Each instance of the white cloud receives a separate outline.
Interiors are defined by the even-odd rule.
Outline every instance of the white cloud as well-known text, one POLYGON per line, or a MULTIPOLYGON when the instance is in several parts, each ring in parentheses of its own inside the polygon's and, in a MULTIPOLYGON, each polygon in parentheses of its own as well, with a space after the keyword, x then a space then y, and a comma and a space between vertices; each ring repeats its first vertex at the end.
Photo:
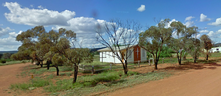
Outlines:
POLYGON ((210 38, 215 36, 215 33, 212 31, 211 31, 207 34, 210 38))
POLYGON ((207 24, 210 25, 215 25, 216 26, 221 25, 221 17, 219 18, 217 18, 215 22, 209 23, 207 24))
POLYGON ((196 17, 190 16, 188 17, 186 17, 185 21, 190 21, 192 19, 196 17))
POLYGON ((165 29, 166 28, 172 27, 169 25, 173 22, 178 22, 178 21, 174 19, 173 18, 170 22, 165 25, 165 29))
POLYGON ((0 26, 0 37, 9 33, 9 31, 13 30, 9 28, 10 27, 2 28, 0 26))
POLYGON ((221 35, 221 29, 219 29, 219 30, 215 32, 211 31, 207 34, 211 39, 214 38, 219 38, 221 35))
POLYGON ((202 30, 198 32, 202 33, 206 33, 210 31, 207 30, 202 30))
POLYGON ((138 11, 143 12, 145 9, 145 5, 141 5, 137 10, 138 11))
POLYGON ((194 25, 194 21, 188 21, 183 25, 186 25, 186 27, 190 27, 194 25))
POLYGON ((201 36, 201 34, 197 34, 196 38, 198 38, 198 40, 201 36))
POLYGON ((75 12, 73 11, 66 10, 61 12, 45 9, 37 9, 21 8, 21 6, 16 2, 7 2, 3 5, 6 7, 10 10, 10 13, 6 13, 4 14, 7 20, 14 23, 19 24, 29 25, 33 26, 42 25, 68 25, 67 22, 67 21, 71 19, 75 16, 75 12))
POLYGON ((44 9, 41 5, 37 7, 40 9, 44 9))
POLYGON ((190 16, 188 17, 186 17, 185 22, 187 22, 183 24, 187 26, 185 27, 192 27, 194 25, 194 21, 190 21, 194 18, 196 17, 190 16))
POLYGON ((10 36, 4 38, 0 38, 0 50, 3 51, 8 51, 17 50, 18 48, 21 44, 21 42, 16 41, 16 37, 19 33, 18 34, 15 32, 11 32, 7 34, 10 36))
POLYGON ((208 18, 207 17, 207 16, 203 14, 201 14, 200 17, 200 22, 209 21, 212 19, 208 18))
POLYGON ((83 46, 81 47, 95 47, 95 45, 98 46, 98 45, 100 46, 102 45, 97 43, 99 42, 97 42, 95 36, 96 38, 96 30, 97 24, 103 25, 102 24, 106 23, 106 21, 105 20, 101 20, 97 19, 97 20, 93 18, 83 17, 75 17, 77 18, 73 18, 67 22, 69 26, 57 26, 51 29, 59 30, 57 29, 62 28, 64 28, 68 30, 72 30, 76 33, 78 41, 78 43, 81 42, 83 46))

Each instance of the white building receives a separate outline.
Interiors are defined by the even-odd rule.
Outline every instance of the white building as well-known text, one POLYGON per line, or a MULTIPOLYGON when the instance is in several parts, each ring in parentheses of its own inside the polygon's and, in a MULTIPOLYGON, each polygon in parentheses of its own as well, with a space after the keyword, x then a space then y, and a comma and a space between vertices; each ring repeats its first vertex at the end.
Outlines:
POLYGON ((210 49, 210 52, 214 53, 215 52, 221 52, 221 47, 214 47, 210 49))
MULTIPOLYGON (((144 62, 147 61, 147 56, 146 52, 147 54, 146 50, 145 50, 137 45, 133 45, 132 47, 131 45, 128 51, 129 52, 126 52, 126 46, 120 46, 120 52, 117 51, 115 52, 120 55, 118 56, 122 56, 119 54, 123 54, 121 55, 124 56, 124 59, 127 53, 128 55, 130 56, 128 58, 127 61, 129 63, 144 62), (132 54, 130 55, 129 54, 132 54)), ((104 48, 97 51, 100 52, 100 62, 104 62, 117 63, 121 63, 121 62, 116 56, 116 55, 114 55, 110 48, 104 48)), ((123 62, 123 59, 122 60, 123 62)))

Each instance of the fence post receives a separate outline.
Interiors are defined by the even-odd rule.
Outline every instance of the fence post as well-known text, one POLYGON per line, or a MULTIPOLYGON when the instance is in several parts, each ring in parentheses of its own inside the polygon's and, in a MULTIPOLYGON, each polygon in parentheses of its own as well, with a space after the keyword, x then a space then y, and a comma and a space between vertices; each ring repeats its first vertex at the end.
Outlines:
POLYGON ((112 64, 110 64, 110 70, 112 70, 112 64))
POLYGON ((94 66, 92 66, 92 74, 94 74, 94 66))

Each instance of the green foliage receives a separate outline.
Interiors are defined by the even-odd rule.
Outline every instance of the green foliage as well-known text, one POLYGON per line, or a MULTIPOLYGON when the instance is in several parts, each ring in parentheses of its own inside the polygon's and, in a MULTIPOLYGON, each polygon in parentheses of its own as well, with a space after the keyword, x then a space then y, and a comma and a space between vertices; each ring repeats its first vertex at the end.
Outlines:
POLYGON ((10 59, 10 56, 13 54, 9 53, 3 53, 2 59, 10 59))
POLYGON ((159 60, 159 56, 160 57, 163 45, 167 43, 170 39, 172 35, 172 29, 170 28, 165 28, 166 24, 168 24, 170 20, 171 19, 166 19, 158 23, 158 26, 152 26, 147 30, 145 32, 141 32, 139 35, 139 46, 140 46, 150 53, 151 53, 155 61, 155 69, 157 69, 157 64, 159 60))
POLYGON ((0 60, 1 63, 6 63, 6 60, 0 60))
POLYGON ((167 46, 163 46, 162 48, 160 57, 164 57, 162 58, 168 57, 172 57, 172 52, 174 51, 167 46))

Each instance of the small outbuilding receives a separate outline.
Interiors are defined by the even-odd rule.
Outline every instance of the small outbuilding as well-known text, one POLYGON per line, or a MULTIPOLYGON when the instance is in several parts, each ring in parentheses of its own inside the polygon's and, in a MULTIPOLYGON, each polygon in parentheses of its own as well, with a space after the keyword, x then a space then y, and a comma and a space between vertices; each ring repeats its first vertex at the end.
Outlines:
MULTIPOLYGON (((145 50, 137 45, 132 45, 131 47, 130 45, 128 52, 126 52, 126 50, 127 46, 120 46, 120 51, 118 50, 116 50, 113 48, 114 51, 121 56, 120 54, 123 54, 121 55, 125 57, 122 58, 122 60, 124 63, 123 58, 125 58, 126 54, 132 54, 128 57, 127 61, 128 63, 132 63, 143 62, 147 61, 147 54, 146 50, 145 50)), ((118 63, 122 63, 121 62, 113 53, 110 48, 104 48, 97 51, 100 52, 100 62, 118 63)))

